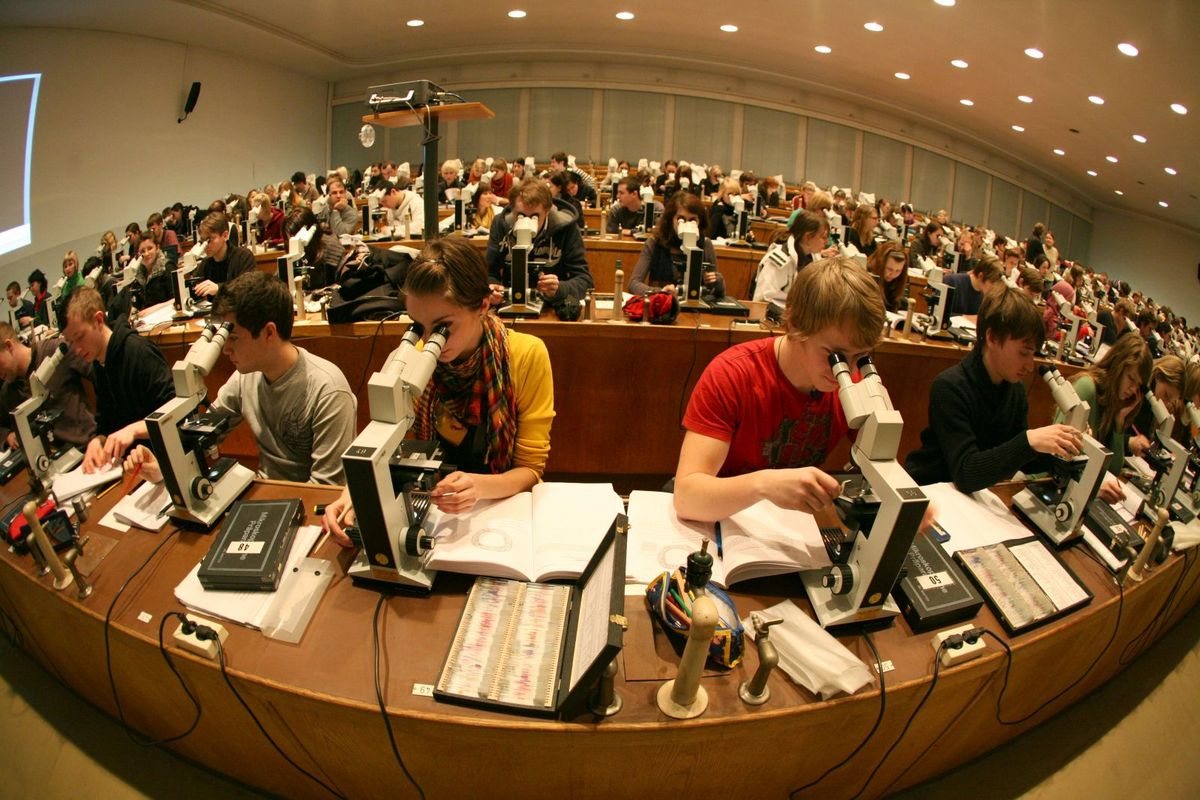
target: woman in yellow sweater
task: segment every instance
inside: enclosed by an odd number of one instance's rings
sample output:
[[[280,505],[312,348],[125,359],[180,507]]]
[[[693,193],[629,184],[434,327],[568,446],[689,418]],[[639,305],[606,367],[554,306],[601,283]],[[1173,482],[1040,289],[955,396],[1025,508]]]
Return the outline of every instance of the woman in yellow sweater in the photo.
[[[490,289],[486,265],[479,251],[462,239],[442,238],[430,242],[406,275],[407,314],[427,332],[443,324],[450,329],[437,366],[417,406],[413,434],[419,440],[439,440],[448,461],[460,469],[441,480],[430,494],[433,502],[443,513],[469,512],[480,499],[502,499],[533,487],[542,477],[550,450],[550,430],[554,412],[551,366],[545,344],[536,337],[505,328],[489,310]],[[351,504],[348,490],[325,510],[325,525],[341,545],[351,545],[341,526],[353,523],[352,511],[339,523]]]

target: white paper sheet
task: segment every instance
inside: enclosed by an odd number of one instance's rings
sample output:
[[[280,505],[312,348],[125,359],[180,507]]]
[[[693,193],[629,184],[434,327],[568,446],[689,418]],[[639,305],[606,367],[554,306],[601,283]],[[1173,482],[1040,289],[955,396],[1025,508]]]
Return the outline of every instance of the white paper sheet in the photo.
[[[687,555],[699,549],[703,540],[713,538],[713,526],[709,523],[700,523],[678,519],[673,506],[673,495],[665,492],[633,491],[629,498],[629,528],[627,544],[626,579],[638,584],[648,584],[664,572],[670,572],[686,563]],[[714,560],[712,580],[724,586],[724,569],[720,560]]]
[[[960,550],[984,546],[1014,539],[1025,538],[1032,535],[995,495],[982,501],[975,497],[961,493],[949,482],[920,487],[935,508],[937,522],[952,538],[940,546],[950,555]],[[992,494],[986,490],[976,495]]]
[[[117,464],[90,474],[84,474],[82,465],[69,472],[58,475],[52,482],[52,491],[61,503],[75,497],[120,479],[123,475],[123,470],[121,464]]]

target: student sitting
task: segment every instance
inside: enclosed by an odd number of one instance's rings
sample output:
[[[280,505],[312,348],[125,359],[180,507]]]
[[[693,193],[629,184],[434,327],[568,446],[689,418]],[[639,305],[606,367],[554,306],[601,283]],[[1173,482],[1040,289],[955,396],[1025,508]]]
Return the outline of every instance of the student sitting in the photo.
[[[65,314],[66,324],[63,335],[77,357],[92,364],[96,401],[97,435],[88,441],[82,465],[84,472],[94,472],[120,460],[136,440],[148,438],[144,418],[176,395],[170,369],[158,348],[148,339],[138,335],[122,322],[111,329],[107,322],[103,301],[95,289],[84,286],[73,293]]]
[[[220,389],[210,410],[230,416],[232,428],[245,419],[259,447],[259,474],[270,479],[327,484],[344,483],[341,455],[355,438],[357,401],[341,370],[334,364],[291,343],[293,312],[292,296],[276,276],[254,270],[221,287],[214,304],[216,316],[233,325],[223,350],[236,370]],[[141,463],[148,480],[160,481],[160,472],[152,452],[141,446],[126,459],[127,469]]]
[[[809,265],[790,286],[785,313],[786,335],[756,339],[725,350],[708,365],[694,389],[684,419],[685,435],[676,472],[674,504],[679,517],[701,521],[717,521],[766,498],[781,507],[813,513],[829,507],[840,492],[839,482],[819,468],[849,430],[838,396],[838,385],[827,357],[834,353],[843,353],[851,365],[871,351],[881,336],[885,315],[881,295],[871,275],[848,259],[837,257]]]
[[[30,300],[23,298],[19,283],[15,281],[11,281],[7,288],[8,311],[16,327],[27,327],[32,325],[36,312],[33,304]]]
[[[0,388],[0,445],[15,449],[20,448],[13,413],[20,404],[32,397],[28,378],[61,344],[62,338],[44,339],[31,348],[20,341],[15,330],[6,323],[0,323],[0,379],[4,380]],[[52,428],[56,439],[73,445],[85,446],[95,431],[95,421],[88,405],[82,383],[84,379],[91,377],[91,365],[68,352],[63,362],[51,377],[47,387],[49,396],[42,408],[63,411]]]
[[[828,229],[824,214],[810,211],[801,211],[790,221],[787,239],[774,243],[759,263],[751,300],[772,303],[781,309],[784,305],[791,286],[797,274],[812,262],[815,254],[820,253],[825,246]]]
[[[44,273],[39,269],[34,269],[29,275],[27,280],[30,294],[32,295],[35,314],[34,325],[48,325],[50,297],[48,291],[48,282]]]
[[[1001,269],[998,261],[993,258],[986,258],[977,262],[970,272],[946,274],[943,279],[944,283],[952,288],[950,314],[955,315],[973,315],[978,313],[984,296],[1001,278]]]
[[[1185,424],[1184,401],[1188,371],[1183,359],[1174,355],[1167,355],[1154,360],[1148,388],[1178,422]],[[1127,451],[1137,456],[1144,456],[1155,440],[1156,427],[1152,407],[1145,401],[1132,419],[1128,442]],[[1171,433],[1183,433],[1182,429],[1176,424]]]
[[[200,297],[211,297],[216,295],[221,285],[245,273],[257,271],[256,258],[247,247],[231,245],[230,240],[230,223],[227,215],[221,212],[212,212],[206,216],[197,228],[197,240],[205,242],[205,258],[196,269],[194,277],[201,279],[191,290]]]
[[[696,222],[699,230],[697,245],[702,251],[702,261],[705,270],[702,277],[703,292],[715,298],[723,297],[725,293],[725,281],[718,269],[716,253],[711,241],[705,235],[707,225],[702,201],[696,196],[680,191],[669,199],[652,236],[647,239],[628,282],[628,292],[643,296],[658,288],[673,292],[685,281],[686,257],[681,248],[683,244],[678,232],[679,225],[684,222]]]
[[[878,277],[886,310],[897,314],[907,310],[907,306],[902,307],[905,302],[905,291],[907,287],[907,256],[899,242],[887,241],[877,247],[868,260],[867,266],[869,271]]]
[[[988,292],[980,308],[977,323],[978,336],[974,349],[959,363],[940,374],[931,385],[929,407],[929,423],[921,435],[921,446],[907,457],[904,468],[921,485],[950,481],[961,491],[973,492],[1010,478],[1019,470],[1028,469],[1042,453],[1070,458],[1080,451],[1081,433],[1066,425],[1058,424],[1027,430],[1028,404],[1024,380],[1035,371],[1035,356],[1045,336],[1037,306],[1022,292],[999,283]]]
[[[640,196],[641,180],[635,176],[621,178],[617,185],[614,200],[609,210],[605,233],[629,235],[640,229],[644,225],[645,206]],[[653,200],[655,218],[660,218],[663,212],[663,205]]]
[[[419,441],[438,440],[448,460],[460,469],[443,478],[431,492],[431,502],[445,513],[465,513],[481,499],[502,499],[527,490],[540,481],[550,452],[550,427],[554,416],[553,385],[550,361],[544,343],[537,337],[506,328],[488,311],[491,293],[487,269],[477,250],[462,239],[443,238],[430,242],[408,271],[406,285],[408,313],[428,336],[439,324],[449,325],[450,333],[433,374],[416,408],[413,433]],[[340,520],[351,504],[348,490],[326,508],[325,525],[340,544],[351,546],[342,526],[354,523],[352,514]]]

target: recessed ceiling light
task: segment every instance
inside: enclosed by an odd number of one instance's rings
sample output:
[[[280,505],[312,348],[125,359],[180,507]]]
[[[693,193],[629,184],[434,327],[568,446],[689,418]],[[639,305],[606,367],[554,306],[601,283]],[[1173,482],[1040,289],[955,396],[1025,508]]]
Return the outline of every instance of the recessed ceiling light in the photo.
[[[934,0],[939,5],[945,7],[952,7],[956,5],[956,0]]]
[[[1090,176],[1094,177],[1099,176],[1097,172],[1093,170],[1088,170],[1087,173]]]
[[[1096,105],[1103,105],[1105,101],[1101,96],[1093,95],[1088,97],[1088,101]]]
[[[1065,155],[1065,151],[1061,149],[1057,148],[1053,150],[1054,154],[1058,156],[1063,156]]]
[[[959,59],[955,59],[950,62],[952,66],[960,69],[964,69],[968,68],[969,64],[965,60]]]
[[[1147,138],[1140,134],[1133,134],[1132,136],[1133,140],[1139,143],[1143,143],[1143,144],[1147,142]]]
[[[1158,205],[1164,208],[1168,208],[1169,204],[1165,201],[1158,201]]]
[[[833,51],[829,46],[825,45],[819,45],[814,48],[817,53],[824,54],[829,54]]]
[[[738,31],[738,26],[730,24],[725,24],[720,26],[720,30],[724,32],[732,33]]]
[[[1182,115],[1186,115],[1188,111],[1187,107],[1179,103],[1173,103],[1171,106],[1171,110],[1178,114]]]
[[[632,12],[622,11],[615,14],[616,18],[625,21],[632,20],[636,17]]]
[[[511,18],[518,19],[526,17],[526,12],[522,10],[516,9],[508,12],[508,16]]]
[[[1044,57],[1044,52],[1039,49],[1034,47],[1024,49],[1024,53],[1028,56],[1035,59],[1040,59]]]
[[[1171,167],[1165,167],[1164,172],[1169,175],[1174,176],[1178,174],[1176,169]]]
[[[864,28],[869,31],[874,32],[882,32],[884,29],[880,23],[872,21],[864,24]]]
[[[1015,124],[1011,126],[1012,130],[1020,133],[1025,131],[1025,127]]]
[[[1117,49],[1125,55],[1133,57],[1138,55],[1139,51],[1137,47],[1130,43],[1125,42],[1118,44]]]
[[[406,26],[413,27],[419,27],[425,24],[423,20],[419,19],[411,19],[406,22]]]
[[[970,107],[974,105],[974,101],[966,98],[964,98],[959,101],[962,105]]]
[[[1027,95],[1019,95],[1017,98],[1020,102],[1028,104],[1033,102],[1033,98]]]
[[[911,76],[907,73],[903,72],[897,72],[893,74],[897,78],[903,80],[909,80]]]
[[[1114,164],[1118,163],[1118,159],[1117,157],[1112,155],[1108,155],[1107,157],[1106,155],[1106,160]]]
[[[1114,190],[1114,193],[1119,196],[1123,196],[1124,194],[1125,193],[1121,190],[1118,189]]]

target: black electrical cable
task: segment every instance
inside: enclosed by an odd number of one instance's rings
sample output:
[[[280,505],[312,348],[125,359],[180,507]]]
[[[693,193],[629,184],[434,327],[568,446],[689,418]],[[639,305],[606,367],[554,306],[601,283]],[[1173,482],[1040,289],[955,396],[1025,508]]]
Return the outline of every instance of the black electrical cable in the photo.
[[[942,664],[941,656],[950,646],[950,639],[942,641],[934,654],[934,666],[931,683],[919,702],[905,723],[900,733],[878,762],[854,796],[856,798],[861,797],[866,791],[871,782],[895,749],[907,733],[911,725],[933,692],[937,684]]]
[[[195,730],[199,723],[202,713],[201,707],[199,702],[185,682],[174,664],[164,643],[164,629],[168,620],[174,617],[185,625],[193,625],[182,612],[173,611],[165,614],[161,617],[158,633],[158,642],[160,651],[168,667],[177,679],[195,710],[195,716],[192,722],[185,732],[169,740],[172,741],[184,738]]]
[[[1140,633],[1129,641],[1122,650],[1119,659],[1119,664],[1124,667],[1140,654],[1144,647],[1152,638],[1151,634],[1160,622],[1169,616],[1168,610],[1173,606],[1189,567],[1188,562],[1188,552],[1184,553],[1184,564],[1176,581],[1160,609],[1151,619]],[[1130,655],[1131,650],[1137,650],[1136,654]]]
[[[1002,713],[1002,703],[1009,684],[1012,664],[1012,652],[1010,646],[994,633],[985,629],[984,633],[993,637],[1004,648],[1007,657],[1002,688],[997,698],[996,709],[996,718],[999,723],[1008,726],[1022,724],[1035,716],[1051,704],[1059,699],[1085,679],[1114,642],[1119,631],[1123,615],[1124,597],[1123,587],[1118,581],[1119,599],[1117,617],[1111,634],[1104,646],[1096,655],[1080,676],[1026,715],[1014,720],[1006,720]],[[1082,548],[1084,552],[1108,574],[1108,567],[1086,548]]]
[[[239,703],[251,718],[260,732],[276,752],[298,771],[340,800],[346,800],[345,796],[340,793],[300,765],[284,752],[270,735],[234,685],[230,678],[227,670],[224,647],[219,637],[207,626],[199,625],[197,629],[197,635],[208,632],[212,641],[216,642],[221,673],[224,681]]]
[[[383,325],[387,321],[406,313],[403,311],[398,311],[387,315],[379,320],[376,328],[371,337],[371,344],[363,370],[355,392],[356,396],[360,395],[370,372],[370,366],[376,344]]]
[[[685,401],[687,397],[687,390],[698,356],[698,333],[701,325],[699,314],[696,314],[696,323],[693,328],[692,347],[692,353],[690,362],[681,389],[678,413],[678,418],[681,425],[683,421],[685,408]]]
[[[425,794],[422,788],[407,768],[399,751],[388,715],[380,678],[380,656],[379,619],[387,597],[385,593],[381,593],[374,612],[372,624],[373,632],[373,667],[376,698],[385,726],[389,742],[395,759],[409,782],[417,791],[421,800],[425,800]]]
[[[796,795],[805,790],[816,786],[830,774],[851,761],[871,740],[879,728],[886,710],[886,684],[881,659],[869,633],[864,633],[863,637],[871,652],[874,659],[879,680],[880,696],[879,710],[875,722],[864,738],[845,758],[827,769],[816,779],[802,786],[790,791],[788,797],[792,800]]]
[[[129,585],[151,562],[167,543],[173,540],[179,530],[173,529],[167,533],[136,570],[128,576],[115,593],[105,615],[103,629],[106,670],[111,691],[120,724],[132,742],[143,747],[149,747],[177,741],[190,733],[191,729],[182,734],[157,740],[146,739],[139,742],[140,734],[133,729],[125,719],[113,672],[110,635],[112,615],[118,600]]]

